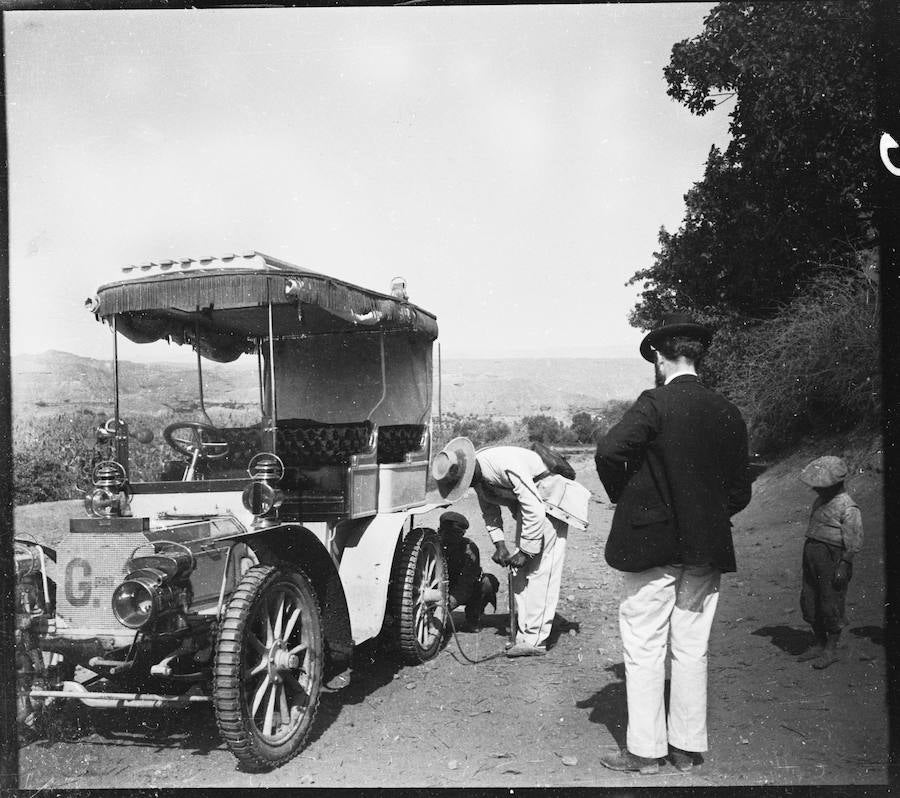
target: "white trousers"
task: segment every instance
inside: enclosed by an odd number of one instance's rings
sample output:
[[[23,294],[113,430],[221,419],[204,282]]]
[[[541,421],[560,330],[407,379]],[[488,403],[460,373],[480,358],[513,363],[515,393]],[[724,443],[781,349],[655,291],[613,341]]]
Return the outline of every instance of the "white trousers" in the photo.
[[[520,568],[512,569],[512,585],[517,615],[517,628],[516,642],[535,646],[544,644],[549,636],[558,601],[564,562],[568,527],[566,523],[548,516],[544,531],[542,552]],[[517,513],[517,545],[521,532],[521,516]]]
[[[711,567],[677,566],[656,567],[640,573],[625,573],[624,597],[620,605],[619,618],[624,654],[628,716],[626,743],[629,751],[638,756],[659,758],[668,755],[668,744],[686,751],[703,752],[707,750],[707,663],[708,641],[719,595],[720,571]],[[665,666],[667,646],[671,652],[670,704],[667,724],[664,705]]]

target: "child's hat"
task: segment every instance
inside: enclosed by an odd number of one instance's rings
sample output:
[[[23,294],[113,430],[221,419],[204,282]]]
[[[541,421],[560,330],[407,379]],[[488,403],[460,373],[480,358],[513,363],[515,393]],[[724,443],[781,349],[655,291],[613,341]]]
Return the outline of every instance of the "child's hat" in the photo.
[[[799,477],[800,481],[812,488],[827,488],[842,482],[846,479],[848,472],[847,465],[842,458],[835,456],[822,456],[811,462],[800,472]]]

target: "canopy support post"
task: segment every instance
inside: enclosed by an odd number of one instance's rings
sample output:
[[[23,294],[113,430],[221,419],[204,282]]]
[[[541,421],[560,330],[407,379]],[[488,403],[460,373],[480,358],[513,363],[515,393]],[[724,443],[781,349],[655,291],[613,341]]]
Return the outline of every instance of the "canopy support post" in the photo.
[[[206,410],[204,396],[203,380],[202,363],[200,349],[200,335],[199,322],[195,322],[195,337],[194,346],[197,357],[198,380],[199,386],[199,397],[201,412],[208,423],[212,426],[212,422]]]
[[[276,422],[277,416],[276,393],[274,361],[274,332],[273,311],[271,299],[268,300],[268,333],[269,355],[269,370],[271,397],[271,414],[270,425],[272,448],[274,452],[275,449],[276,439]]]

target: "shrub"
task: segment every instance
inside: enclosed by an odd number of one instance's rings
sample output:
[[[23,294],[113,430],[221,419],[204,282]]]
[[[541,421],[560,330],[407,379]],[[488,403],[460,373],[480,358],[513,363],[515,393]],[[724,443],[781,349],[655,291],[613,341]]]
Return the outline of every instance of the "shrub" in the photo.
[[[612,426],[619,422],[627,409],[632,405],[633,400],[610,400],[597,409],[590,411],[581,411],[573,414],[571,428],[579,443],[590,444],[595,443],[599,437],[606,434]]]
[[[772,319],[736,328],[729,344],[731,361],[720,348],[717,355],[718,385],[743,410],[750,426],[752,447],[760,451],[775,451],[797,441],[803,435],[847,430],[857,426],[879,423],[881,402],[879,339],[879,303],[871,269],[828,269],[810,282],[802,294]]]
[[[41,454],[35,455],[29,452],[15,452],[13,456],[13,479],[14,503],[18,505],[72,498],[75,493],[73,474],[68,465],[53,457]]]
[[[560,421],[553,417],[545,415],[535,415],[522,418],[522,423],[525,428],[528,440],[549,444],[574,445],[579,442],[578,434],[571,427],[567,427]]]
[[[468,437],[477,448],[500,440],[510,435],[510,426],[504,422],[497,420],[489,416],[480,416],[470,415],[455,421],[451,428],[453,437],[460,436]]]
[[[13,444],[14,456],[13,483],[14,503],[18,505],[36,502],[78,498],[91,488],[93,469],[97,462],[114,457],[111,445],[96,444],[96,431],[110,416],[106,413],[96,413],[88,408],[71,414],[30,419],[13,425]],[[159,473],[162,463],[173,456],[160,433],[156,435],[150,444],[139,444],[132,440],[129,446],[129,467],[131,478],[137,481],[152,479]],[[133,417],[130,427],[133,431],[143,427],[158,431],[173,419],[162,420],[158,417]]]
[[[594,432],[599,425],[599,419],[588,412],[582,411],[573,415],[571,424],[571,428],[578,441],[582,443],[588,443],[593,440]]]
[[[633,398],[626,400],[611,400],[605,403],[600,409],[596,418],[596,422],[595,437],[591,440],[596,440],[596,436],[604,435],[616,424],[621,420],[625,412],[634,402]]]
[[[450,440],[456,437],[468,437],[476,448],[489,444],[501,442],[508,442],[513,431],[509,424],[501,420],[496,419],[491,416],[482,416],[471,414],[464,417],[454,413],[446,413],[439,423],[436,417],[433,421],[432,432],[432,451],[437,452]]]
[[[14,503],[20,504],[78,498],[89,485],[94,455],[93,448],[94,430],[98,423],[94,416],[80,413],[71,416],[56,416],[33,419],[26,423],[15,424],[13,430],[13,481]]]

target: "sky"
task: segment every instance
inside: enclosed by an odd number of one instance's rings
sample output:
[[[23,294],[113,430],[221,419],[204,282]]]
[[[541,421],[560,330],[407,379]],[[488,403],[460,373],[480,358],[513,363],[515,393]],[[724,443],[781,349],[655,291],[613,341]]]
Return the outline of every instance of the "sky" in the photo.
[[[9,163],[11,344],[13,355],[56,349],[104,359],[112,356],[111,334],[84,309],[84,301],[128,264],[254,250],[385,293],[393,276],[405,276],[411,300],[438,316],[442,357],[635,356],[643,333],[626,322],[641,287],[624,285],[636,271],[651,265],[661,225],[674,232],[683,220],[685,192],[700,179],[710,146],[727,144],[728,105],[699,118],[667,96],[663,71],[675,42],[698,34],[711,4],[658,4],[107,11],[17,11],[4,13]],[[119,352],[130,359],[156,359],[172,350],[133,346]]]

